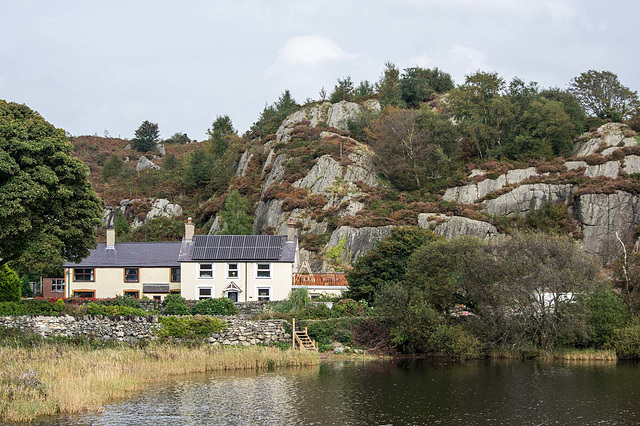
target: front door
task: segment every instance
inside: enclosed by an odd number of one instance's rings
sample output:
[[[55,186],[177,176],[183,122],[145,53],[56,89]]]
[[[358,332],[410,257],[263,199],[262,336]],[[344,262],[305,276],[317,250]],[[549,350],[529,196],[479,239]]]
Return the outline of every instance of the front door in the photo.
[[[238,292],[236,291],[231,291],[227,293],[227,297],[233,302],[235,303],[238,302]]]

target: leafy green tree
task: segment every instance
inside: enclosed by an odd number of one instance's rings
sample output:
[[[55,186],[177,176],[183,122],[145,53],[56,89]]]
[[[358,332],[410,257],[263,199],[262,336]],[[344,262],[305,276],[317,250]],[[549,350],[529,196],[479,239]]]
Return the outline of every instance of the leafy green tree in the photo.
[[[465,147],[469,155],[473,155],[483,159],[488,156],[489,152],[495,145],[500,146],[504,141],[513,125],[514,113],[510,98],[506,96],[504,80],[495,73],[478,72],[467,76],[464,84],[452,90],[449,94],[448,108],[451,115],[458,123],[464,138]]]
[[[266,105],[258,120],[250,128],[246,135],[248,138],[263,137],[275,133],[278,128],[287,117],[298,109],[299,105],[292,96],[289,90],[285,90],[278,100],[271,105]]]
[[[350,288],[344,296],[356,300],[365,300],[370,303],[374,301],[376,293],[388,284],[402,280],[407,270],[407,261],[413,252],[421,246],[437,238],[431,231],[415,227],[403,227],[393,229],[391,236],[380,241],[366,254],[358,259],[354,265],[354,269],[347,273],[347,280]]]
[[[376,86],[380,103],[383,108],[389,105],[395,107],[401,108],[406,105],[402,99],[402,93],[400,85],[400,78],[399,80],[400,73],[397,67],[392,62],[387,62],[382,75]]]
[[[586,126],[586,116],[585,112],[573,94],[568,91],[557,88],[550,88],[540,92],[540,95],[544,98],[553,101],[559,102],[563,105],[565,112],[569,117],[574,126],[576,133],[579,134],[589,129]]]
[[[342,101],[353,101],[355,94],[354,85],[352,81],[350,76],[347,76],[342,79],[337,79],[337,83],[334,87],[334,89],[330,97],[330,102],[334,103]]]
[[[0,302],[19,302],[21,298],[21,288],[22,284],[17,274],[5,264],[0,269]]]
[[[88,249],[95,246],[94,228],[99,225],[102,212],[102,204],[87,179],[88,169],[80,160],[72,157],[72,147],[66,138],[64,131],[56,128],[47,122],[37,113],[25,106],[0,100],[0,266],[12,261],[16,261],[27,252],[43,251],[43,245],[47,245],[56,255],[75,262],[88,255]]]
[[[613,336],[616,329],[620,329],[626,326],[629,322],[631,318],[630,312],[621,297],[613,292],[611,288],[608,288],[589,296],[586,302],[588,309],[588,323],[590,327],[590,334],[591,340],[596,347],[598,347],[608,343]]]
[[[155,145],[159,142],[160,136],[159,127],[157,123],[151,123],[145,120],[139,127],[135,132],[134,136],[136,136],[132,139],[133,147],[140,152],[147,152],[155,149]]]
[[[222,116],[217,116],[211,127],[207,132],[209,136],[210,149],[215,158],[222,157],[227,150],[230,144],[230,138],[232,135],[236,135],[236,131],[233,127],[232,119],[227,115]]]
[[[195,189],[198,187],[206,185],[211,180],[211,158],[202,152],[196,152],[191,153],[189,157],[189,162],[185,172],[184,181],[186,189],[191,190]]]
[[[226,235],[248,235],[252,233],[253,220],[251,203],[237,191],[235,190],[230,192],[225,201],[224,208],[218,213],[223,223],[223,230],[219,233]]]
[[[637,91],[633,91],[621,84],[617,75],[609,71],[600,71],[590,70],[579,75],[571,81],[569,90],[575,96],[578,101],[586,111],[602,119],[610,119],[614,121],[621,121],[629,118],[633,111],[640,107]]]
[[[113,179],[119,177],[123,170],[125,166],[124,162],[121,157],[115,154],[112,154],[107,161],[104,166],[102,170],[102,177],[105,182],[109,182]]]
[[[418,107],[420,103],[428,101],[430,96],[434,93],[445,93],[451,90],[454,86],[452,77],[448,74],[436,68],[432,69],[426,69],[419,67],[412,67],[404,70],[399,82],[403,100],[407,106],[413,108]]]

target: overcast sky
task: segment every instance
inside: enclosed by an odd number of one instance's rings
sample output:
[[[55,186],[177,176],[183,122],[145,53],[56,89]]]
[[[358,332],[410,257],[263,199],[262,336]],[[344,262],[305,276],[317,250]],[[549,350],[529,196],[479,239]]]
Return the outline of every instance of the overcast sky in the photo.
[[[637,18],[640,13],[640,2],[616,0],[343,0],[306,1],[302,0],[157,1],[60,1],[2,0],[0,4],[0,98],[25,104],[38,111],[49,121],[75,135],[108,133],[129,138],[144,119],[158,123],[163,138],[179,131],[201,140],[217,115],[228,114],[241,133],[255,121],[266,103],[271,103],[287,88],[300,103],[309,97],[316,98],[323,85],[330,92],[337,78],[350,75],[355,82],[378,79],[387,60],[403,68],[411,66],[438,67],[452,74],[457,83],[463,82],[465,75],[478,69],[497,72],[508,80],[515,76],[543,85],[565,87],[573,77],[588,69],[608,70],[618,74],[622,83],[635,90],[639,90]]]

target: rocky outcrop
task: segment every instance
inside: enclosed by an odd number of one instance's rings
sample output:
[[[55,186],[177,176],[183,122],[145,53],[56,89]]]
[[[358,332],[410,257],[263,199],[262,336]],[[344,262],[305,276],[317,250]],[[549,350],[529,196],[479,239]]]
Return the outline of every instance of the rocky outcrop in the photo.
[[[586,251],[597,254],[609,260],[621,253],[621,247],[616,237],[616,233],[627,244],[633,244],[636,226],[640,223],[640,197],[625,192],[618,191],[612,194],[585,194],[578,197],[575,204],[575,210],[576,216],[582,225],[582,231],[584,236],[583,245]]]
[[[581,140],[575,144],[573,154],[578,157],[591,155],[596,153],[602,149],[602,155],[608,155],[620,147],[627,146],[635,146],[639,144],[634,137],[634,133],[627,125],[620,123],[607,123],[597,129],[596,133],[586,133],[581,136]]]
[[[238,166],[236,171],[236,175],[239,176],[244,177],[246,174],[247,169],[250,162],[253,157],[253,153],[249,153],[248,151],[245,151],[242,155],[239,161]]]
[[[344,240],[344,245],[341,259],[343,263],[349,263],[353,262],[370,250],[376,242],[391,235],[391,231],[394,227],[390,225],[389,226],[353,228],[354,227],[343,226],[335,230],[332,234],[329,242],[327,245],[327,250],[340,244]]]
[[[444,201],[456,201],[465,204],[471,204],[491,193],[511,184],[516,184],[533,176],[539,175],[534,167],[530,167],[526,169],[519,169],[511,170],[495,179],[486,179],[479,182],[447,189],[443,197]],[[472,176],[478,176],[481,172],[478,170],[473,170]]]
[[[360,105],[353,102],[343,101],[333,104],[329,102],[324,102],[318,105],[297,111],[288,117],[276,131],[276,142],[286,142],[290,140],[293,129],[304,121],[308,121],[311,127],[327,126],[343,130],[347,130],[348,122],[356,118],[364,110],[375,112],[380,112],[380,104],[375,100],[369,100]]]
[[[441,214],[427,213],[422,213],[418,215],[418,225],[422,228],[433,228],[434,233],[445,236],[448,239],[456,238],[464,235],[476,236],[482,238],[499,235],[496,227],[490,223],[459,216],[449,216]]]
[[[155,199],[152,204],[151,209],[146,216],[146,221],[150,220],[157,217],[178,217],[182,215],[183,211],[182,207],[176,203],[171,203],[169,200],[160,198],[161,199]]]
[[[156,165],[152,162],[147,157],[143,156],[141,156],[138,161],[138,162],[136,166],[136,171],[140,172],[141,171],[149,169],[159,170],[159,166]]]
[[[557,184],[537,183],[535,184],[524,184],[505,194],[501,195],[494,199],[486,200],[482,203],[482,211],[491,215],[504,216],[512,216],[518,214],[523,214],[532,209],[537,209],[545,202],[571,204],[573,194],[578,186],[571,184]]]

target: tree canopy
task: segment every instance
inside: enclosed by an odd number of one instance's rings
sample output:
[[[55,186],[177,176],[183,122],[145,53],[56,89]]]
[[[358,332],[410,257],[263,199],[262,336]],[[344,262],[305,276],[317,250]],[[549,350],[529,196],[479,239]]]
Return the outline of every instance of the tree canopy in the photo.
[[[88,169],[81,161],[71,156],[72,147],[66,138],[63,130],[56,128],[27,106],[0,100],[0,265],[17,260],[26,252],[37,253],[43,244],[65,259],[74,261],[86,256],[89,249],[95,246],[94,228],[100,224],[99,218],[102,212],[101,203],[87,179]]]
[[[252,208],[250,202],[237,191],[235,190],[230,192],[225,201],[224,209],[219,212],[220,218],[222,219],[223,227],[222,231],[219,233],[226,235],[247,235],[252,233],[253,218],[251,215]]]
[[[614,121],[621,121],[630,117],[633,112],[640,107],[637,91],[633,91],[621,84],[617,75],[609,71],[600,71],[590,70],[581,74],[573,79],[570,85],[570,90],[575,96],[585,110],[602,119],[610,119]]]
[[[159,127],[157,123],[151,123],[145,120],[139,127],[135,132],[135,136],[132,140],[134,148],[141,152],[147,152],[153,150],[160,139]]]

